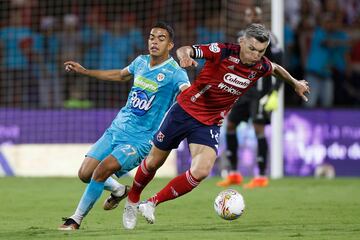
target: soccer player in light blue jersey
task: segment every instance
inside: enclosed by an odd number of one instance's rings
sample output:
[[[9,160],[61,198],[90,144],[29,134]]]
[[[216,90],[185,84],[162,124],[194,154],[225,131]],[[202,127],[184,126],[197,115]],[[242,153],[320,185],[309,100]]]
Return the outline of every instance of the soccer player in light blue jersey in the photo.
[[[165,23],[159,21],[151,30],[148,41],[149,55],[140,55],[128,66],[121,70],[87,70],[78,63],[70,61],[64,63],[66,70],[102,80],[119,81],[127,81],[133,78],[134,82],[125,105],[119,112],[109,128],[105,132],[101,138],[95,143],[87,154],[78,172],[79,178],[88,184],[75,212],[71,217],[65,219],[59,230],[72,230],[79,229],[82,221],[105,189],[111,191],[111,195],[104,203],[104,209],[109,210],[115,208],[121,200],[127,196],[130,187],[122,185],[112,178],[113,173],[119,178],[139,165],[148,154],[152,145],[151,140],[166,112],[174,102],[178,93],[186,89],[190,84],[186,73],[169,54],[174,45],[173,41],[174,35],[173,29]]]

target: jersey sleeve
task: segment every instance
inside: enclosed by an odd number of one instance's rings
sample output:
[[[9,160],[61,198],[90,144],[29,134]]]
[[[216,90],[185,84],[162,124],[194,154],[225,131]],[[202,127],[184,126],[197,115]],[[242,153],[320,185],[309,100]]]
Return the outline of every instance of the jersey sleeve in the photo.
[[[130,74],[134,75],[135,72],[137,67],[138,66],[140,61],[141,61],[141,55],[139,56],[134,60],[130,63],[131,64],[127,66],[127,70],[128,70]]]
[[[220,43],[212,43],[210,44],[194,45],[192,46],[194,53],[194,58],[203,58],[207,60],[213,61],[220,60],[222,51],[225,47],[225,45]]]
[[[263,77],[266,77],[271,75],[272,73],[272,69],[273,71],[271,61],[266,57],[264,55],[263,59],[262,66],[264,73]]]
[[[179,68],[174,75],[174,80],[173,78],[175,85],[176,89],[181,90],[179,89],[183,86],[190,86],[190,82],[187,74],[185,70],[181,68]]]

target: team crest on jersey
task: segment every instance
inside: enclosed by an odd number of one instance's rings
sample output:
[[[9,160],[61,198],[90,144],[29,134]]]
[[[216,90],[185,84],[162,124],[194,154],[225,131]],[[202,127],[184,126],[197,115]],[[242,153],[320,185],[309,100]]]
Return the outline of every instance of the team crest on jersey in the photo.
[[[219,49],[218,43],[211,43],[209,47],[209,50],[214,53],[219,53],[220,51],[220,47]]]
[[[165,79],[165,75],[163,73],[159,73],[157,76],[157,81],[161,82],[162,81]]]
[[[158,142],[163,142],[165,136],[160,130],[156,137]]]
[[[257,73],[255,71],[251,71],[250,75],[249,73],[248,79],[254,79],[255,78]]]

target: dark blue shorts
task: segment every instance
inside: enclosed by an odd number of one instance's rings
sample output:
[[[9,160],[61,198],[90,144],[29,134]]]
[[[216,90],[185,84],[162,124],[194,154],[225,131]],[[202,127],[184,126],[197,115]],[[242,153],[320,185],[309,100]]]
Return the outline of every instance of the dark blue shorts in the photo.
[[[217,154],[220,131],[220,127],[216,125],[206,125],[200,122],[194,118],[186,112],[176,103],[171,107],[163,121],[158,131],[155,133],[153,141],[155,146],[162,150],[167,151],[177,148],[182,140],[186,138],[188,143],[200,144],[208,146],[214,149]]]

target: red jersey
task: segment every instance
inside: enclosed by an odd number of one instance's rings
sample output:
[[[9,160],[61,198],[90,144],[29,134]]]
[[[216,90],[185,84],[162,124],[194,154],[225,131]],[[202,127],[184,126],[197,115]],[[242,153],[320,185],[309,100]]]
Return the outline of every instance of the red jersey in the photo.
[[[209,125],[218,124],[220,120],[224,118],[238,98],[242,95],[261,77],[267,76],[271,74],[272,70],[271,62],[266,57],[262,57],[259,62],[252,66],[248,66],[241,63],[239,58],[240,50],[240,46],[236,44],[213,43],[206,45],[193,45],[194,54],[194,58],[205,58],[206,62],[203,68],[192,85],[177,97],[178,104],[190,115],[205,125]]]

